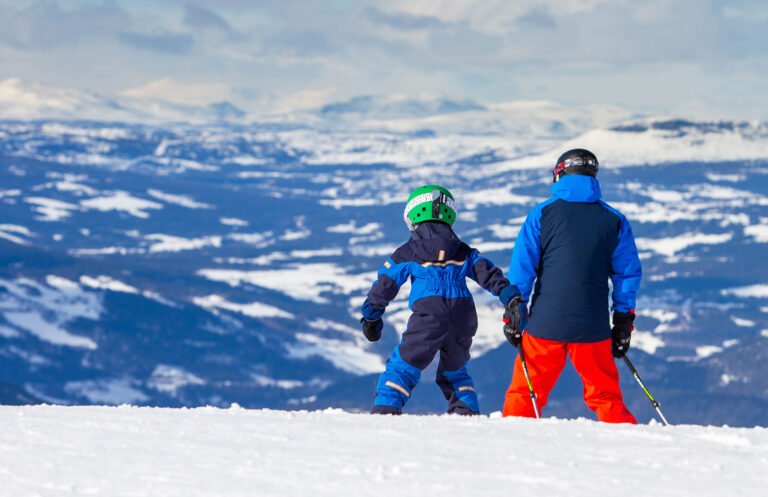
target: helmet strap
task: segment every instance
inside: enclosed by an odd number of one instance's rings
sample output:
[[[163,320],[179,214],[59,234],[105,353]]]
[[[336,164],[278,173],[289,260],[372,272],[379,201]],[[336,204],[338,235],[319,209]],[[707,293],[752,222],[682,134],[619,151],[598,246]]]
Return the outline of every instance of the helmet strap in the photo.
[[[445,202],[444,198],[444,194],[438,190],[433,190],[432,194],[433,198],[432,203],[432,219],[440,219],[440,206]]]
[[[432,219],[439,218],[440,212],[440,203],[439,198],[432,201]]]

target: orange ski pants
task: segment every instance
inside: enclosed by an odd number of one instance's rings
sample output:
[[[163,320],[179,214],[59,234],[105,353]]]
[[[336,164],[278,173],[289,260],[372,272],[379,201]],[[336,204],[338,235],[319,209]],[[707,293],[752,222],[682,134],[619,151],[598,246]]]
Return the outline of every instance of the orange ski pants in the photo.
[[[636,419],[624,404],[619,386],[619,375],[611,350],[611,340],[589,343],[569,343],[537,338],[524,332],[522,343],[523,350],[534,390],[537,396],[537,403],[540,413],[546,404],[550,393],[565,365],[566,357],[570,358],[584,385],[583,397],[587,406],[596,413],[599,421],[613,423],[637,423]],[[515,362],[512,380],[507,392],[503,409],[503,416],[536,417],[519,355]]]

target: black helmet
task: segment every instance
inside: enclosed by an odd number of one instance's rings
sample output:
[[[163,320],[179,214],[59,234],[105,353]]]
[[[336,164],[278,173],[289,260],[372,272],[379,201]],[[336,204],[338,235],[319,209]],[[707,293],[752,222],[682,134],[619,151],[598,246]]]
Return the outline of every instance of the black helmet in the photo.
[[[553,182],[557,182],[563,175],[572,174],[586,175],[596,177],[599,170],[599,164],[596,156],[591,152],[585,149],[571,149],[562,154],[558,159],[553,172]]]

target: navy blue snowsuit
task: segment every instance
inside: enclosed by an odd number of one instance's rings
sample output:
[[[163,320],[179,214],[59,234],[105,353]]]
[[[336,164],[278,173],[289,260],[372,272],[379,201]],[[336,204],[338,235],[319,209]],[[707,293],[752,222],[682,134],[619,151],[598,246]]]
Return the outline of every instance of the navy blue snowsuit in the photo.
[[[448,412],[470,414],[479,412],[478,398],[466,367],[470,355],[469,350],[477,328],[477,316],[473,299],[466,283],[466,278],[471,278],[505,303],[512,298],[508,280],[504,276],[502,270],[458,238],[449,225],[439,222],[426,222],[418,225],[408,242],[397,249],[378,272],[378,277],[361,309],[365,319],[373,321],[380,318],[389,302],[396,297],[401,285],[410,277],[412,285],[408,306],[413,311],[399,345],[394,349],[378,382],[372,412],[400,412],[420,378],[421,371],[428,366],[439,350],[440,356],[436,380],[448,403]]]

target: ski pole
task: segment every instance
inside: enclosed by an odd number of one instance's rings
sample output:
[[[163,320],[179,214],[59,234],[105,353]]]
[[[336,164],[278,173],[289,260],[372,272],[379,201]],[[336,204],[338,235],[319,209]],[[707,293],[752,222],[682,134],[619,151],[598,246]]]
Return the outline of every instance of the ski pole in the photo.
[[[637,371],[630,360],[626,354],[623,357],[626,364],[630,370],[632,374],[657,412],[665,426],[669,426],[669,424],[662,412],[660,408],[660,404],[652,395],[646,387],[640,377]]]
[[[518,347],[522,366],[524,374],[528,387],[530,394],[530,396],[533,406],[536,419],[540,419],[540,415],[536,400],[537,399],[530,377],[522,346],[522,342]]]

